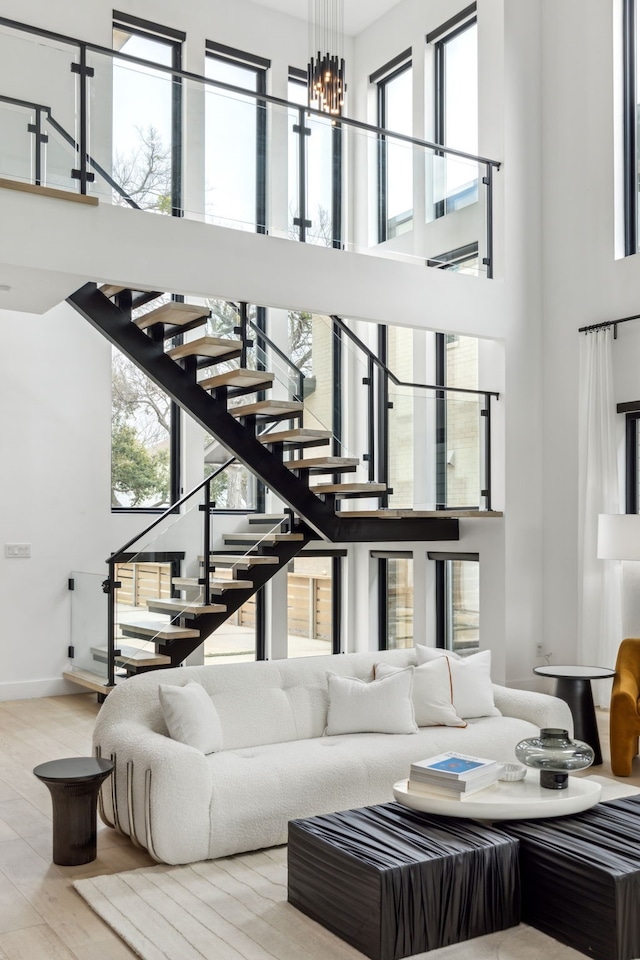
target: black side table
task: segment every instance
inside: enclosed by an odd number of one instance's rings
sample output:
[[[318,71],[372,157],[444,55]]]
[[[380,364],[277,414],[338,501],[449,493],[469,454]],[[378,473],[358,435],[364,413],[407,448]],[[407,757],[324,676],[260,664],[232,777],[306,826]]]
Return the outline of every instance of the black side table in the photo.
[[[93,861],[96,857],[96,816],[98,793],[103,782],[111,773],[115,764],[109,760],[91,757],[73,757],[47,762],[36,766],[33,771],[34,775],[48,786],[52,798],[53,820],[53,862],[60,865],[79,865]]]
[[[595,751],[594,765],[602,764],[602,758],[591,684],[591,680],[612,678],[616,670],[595,666],[567,665],[535,667],[533,672],[538,675],[557,679],[555,695],[568,703],[573,717],[575,737],[589,744]]]

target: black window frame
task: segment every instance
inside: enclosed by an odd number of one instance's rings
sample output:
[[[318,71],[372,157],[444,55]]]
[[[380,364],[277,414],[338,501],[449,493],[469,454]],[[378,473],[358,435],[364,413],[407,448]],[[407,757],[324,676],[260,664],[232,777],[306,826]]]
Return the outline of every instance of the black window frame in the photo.
[[[623,141],[624,189],[624,250],[625,256],[636,254],[639,248],[638,235],[638,204],[639,200],[637,106],[637,76],[638,54],[636,36],[637,0],[623,0]]]
[[[435,107],[434,142],[446,147],[446,56],[447,44],[477,23],[477,3],[473,3],[426,36],[427,43],[432,43],[434,48],[434,77]],[[434,215],[436,219],[444,216],[451,211],[448,206],[448,197],[434,203]],[[438,152],[435,156],[445,156],[443,152]]]
[[[449,649],[446,645],[450,617],[447,611],[447,597],[448,593],[447,572],[447,564],[451,561],[463,561],[480,562],[479,553],[427,552],[427,558],[435,563],[436,647],[440,649]]]
[[[348,555],[346,549],[333,549],[331,548],[305,551],[307,556],[331,558],[331,586],[332,590],[331,605],[331,628],[332,632],[331,643],[331,655],[337,655],[343,653],[342,642],[343,633],[342,628],[343,565],[343,559]],[[295,558],[287,564],[287,574],[292,566]]]
[[[332,171],[331,186],[331,248],[336,249],[343,249],[343,145],[342,126],[339,120],[334,120],[332,125],[331,158]],[[301,132],[297,123],[292,130],[299,133],[302,152],[299,161],[299,204],[304,213],[303,217],[296,217],[293,222],[299,229],[299,242],[305,242],[307,229],[312,226],[312,221],[307,219],[306,200],[306,165],[304,161],[304,152],[306,148],[305,136],[310,136],[313,130],[305,125]],[[295,84],[308,89],[308,71],[289,65],[288,72],[288,84]]]
[[[256,206],[255,217],[256,233],[267,234],[267,102],[256,99]],[[267,72],[271,65],[271,60],[206,39],[205,44],[205,57],[227,63],[233,63],[255,72],[256,82],[255,92],[259,94],[267,94]]]
[[[640,500],[638,489],[638,485],[640,477],[638,467],[638,457],[639,443],[638,432],[640,425],[640,400],[617,404],[617,413],[625,415],[625,514],[639,514]]]
[[[400,649],[402,648],[390,648],[388,644],[389,639],[388,632],[389,598],[388,583],[389,570],[388,565],[389,559],[406,559],[414,561],[413,551],[402,551],[385,550],[381,551],[372,551],[370,556],[377,561],[378,610],[378,650]],[[414,612],[415,610],[415,589],[414,591]]]
[[[181,409],[175,401],[170,399],[169,448],[169,505],[175,504],[180,498],[184,491],[182,484],[182,464],[181,449],[182,427],[182,414]],[[166,511],[168,507],[118,507],[111,504],[111,514],[160,514]],[[124,302],[117,296],[116,301],[124,310],[131,310],[131,299],[129,294],[124,294]],[[171,295],[171,302],[184,302],[184,295]],[[182,343],[182,334],[175,338],[175,344]]]
[[[171,80],[171,215],[177,217],[184,216],[182,195],[183,191],[183,166],[182,162],[183,146],[183,112],[182,77],[173,73]],[[119,28],[131,34],[152,39],[171,47],[171,70],[182,71],[182,45],[186,38],[187,33],[114,10],[112,20],[112,31]]]
[[[390,83],[406,72],[413,69],[412,48],[408,48],[369,76],[369,84],[376,84],[376,97],[377,111],[376,122],[379,129],[383,130],[387,129],[387,88]],[[378,139],[377,165],[378,211],[378,244],[392,238],[389,233],[388,204],[388,164],[387,160],[388,148],[387,139],[384,134],[380,133]]]

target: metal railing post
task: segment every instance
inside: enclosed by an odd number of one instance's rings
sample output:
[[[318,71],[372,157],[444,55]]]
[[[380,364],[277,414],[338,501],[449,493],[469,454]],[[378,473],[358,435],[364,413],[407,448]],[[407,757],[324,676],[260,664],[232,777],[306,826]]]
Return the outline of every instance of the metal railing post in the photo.
[[[209,605],[211,597],[210,574],[210,558],[211,550],[210,546],[211,536],[210,526],[211,520],[211,483],[209,479],[204,486],[204,503],[203,556],[204,584],[204,604]]]
[[[483,263],[486,267],[486,275],[487,279],[493,278],[493,169],[492,164],[487,163],[485,169],[485,176],[481,179],[486,188],[486,255],[483,259]]]
[[[480,494],[485,498],[485,508],[488,512],[492,509],[491,502],[491,394],[486,393],[485,396],[485,407],[481,411],[481,415],[486,419],[485,428],[485,485]]]
[[[35,122],[27,127],[28,131],[33,134],[35,143],[34,148],[34,181],[36,186],[41,186],[44,177],[43,152],[43,145],[48,142],[48,135],[43,133],[42,128],[42,115],[43,109],[39,106],[35,106]]]
[[[116,646],[115,641],[116,619],[116,612],[115,591],[119,588],[121,584],[115,580],[115,562],[112,558],[107,561],[108,567],[108,578],[102,584],[103,591],[107,596],[108,611],[107,616],[107,684],[112,687],[115,683],[115,660]]]
[[[87,47],[86,43],[79,43],[79,62],[71,62],[71,72],[78,74],[78,83],[79,87],[78,96],[80,118],[79,155],[79,168],[72,170],[71,175],[73,179],[80,179],[80,193],[85,196],[87,192],[87,183],[95,181],[94,174],[87,171],[88,149],[88,129],[89,125],[88,110],[89,99],[88,94],[88,80],[94,76],[94,68],[87,66]]]

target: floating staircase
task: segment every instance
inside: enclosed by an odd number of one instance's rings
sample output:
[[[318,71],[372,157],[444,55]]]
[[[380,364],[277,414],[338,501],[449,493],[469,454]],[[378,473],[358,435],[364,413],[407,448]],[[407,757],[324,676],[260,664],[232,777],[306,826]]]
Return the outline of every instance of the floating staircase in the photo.
[[[274,373],[246,367],[247,340],[205,335],[185,342],[181,335],[205,325],[210,311],[203,307],[180,302],[163,303],[135,317],[135,310],[164,295],[154,291],[141,291],[117,285],[96,286],[90,282],[67,299],[70,304],[281,499],[288,507],[287,529],[264,536],[242,533],[226,536],[224,548],[201,558],[202,577],[192,578],[179,575],[172,579],[172,598],[149,601],[150,621],[129,620],[120,623],[121,637],[153,647],[146,659],[142,653],[119,647],[115,660],[127,675],[182,663],[209,635],[314,538],[341,543],[352,541],[458,540],[458,518],[439,514],[405,516],[393,511],[376,510],[354,513],[337,509],[341,501],[357,497],[378,501],[389,492],[385,483],[341,480],[343,474],[356,473],[360,459],[347,456],[304,456],[304,449],[329,444],[331,431],[303,427],[304,403],[298,399],[280,400],[262,396],[274,385]],[[238,367],[220,372],[211,371],[217,364],[238,361]],[[218,568],[232,569],[231,581],[215,575]],[[289,427],[272,429],[280,421],[289,421]],[[327,480],[309,483],[324,474]],[[96,649],[96,657],[105,655]]]

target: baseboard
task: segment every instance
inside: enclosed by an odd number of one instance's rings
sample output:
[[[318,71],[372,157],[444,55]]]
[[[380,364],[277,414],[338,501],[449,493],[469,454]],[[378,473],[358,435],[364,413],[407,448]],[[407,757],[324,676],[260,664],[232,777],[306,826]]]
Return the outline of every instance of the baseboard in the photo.
[[[87,692],[77,685],[67,681],[61,677],[47,679],[8,683],[0,683],[0,702],[6,701],[66,695]]]

